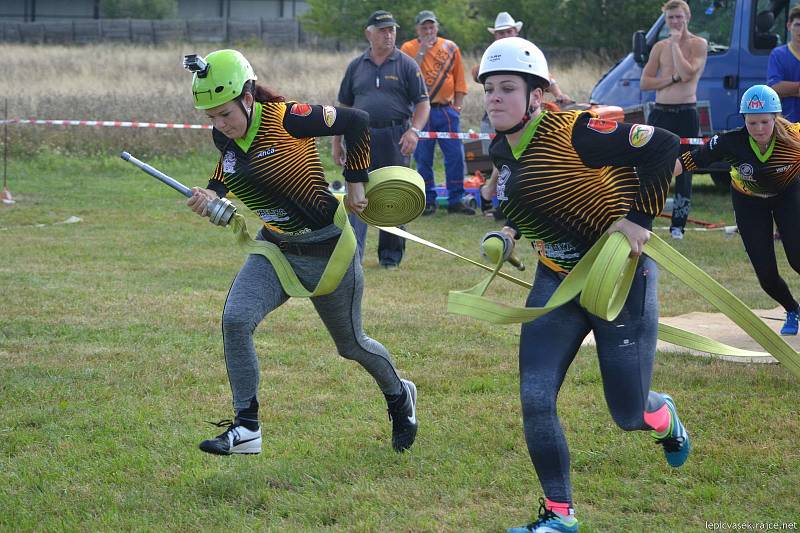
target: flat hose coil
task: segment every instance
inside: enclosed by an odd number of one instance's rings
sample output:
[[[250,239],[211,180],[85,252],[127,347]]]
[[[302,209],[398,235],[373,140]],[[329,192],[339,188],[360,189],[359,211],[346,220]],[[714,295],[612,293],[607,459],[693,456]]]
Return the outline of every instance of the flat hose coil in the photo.
[[[425,184],[421,176],[415,170],[402,166],[387,166],[369,172],[369,180],[365,188],[365,194],[369,200],[367,206],[359,216],[365,223],[380,227],[397,226],[408,223],[421,215],[425,207]]]

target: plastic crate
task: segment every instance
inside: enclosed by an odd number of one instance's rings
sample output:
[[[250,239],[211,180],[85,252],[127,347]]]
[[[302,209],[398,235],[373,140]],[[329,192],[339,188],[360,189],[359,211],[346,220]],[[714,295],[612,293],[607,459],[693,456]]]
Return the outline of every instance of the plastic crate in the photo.
[[[464,195],[467,205],[476,209],[481,208],[483,201],[478,188],[471,188],[465,187],[464,190],[465,194]],[[448,204],[448,192],[445,186],[436,186],[437,202],[437,206],[440,207],[446,208]],[[492,200],[492,206],[497,208],[498,202],[495,196]]]

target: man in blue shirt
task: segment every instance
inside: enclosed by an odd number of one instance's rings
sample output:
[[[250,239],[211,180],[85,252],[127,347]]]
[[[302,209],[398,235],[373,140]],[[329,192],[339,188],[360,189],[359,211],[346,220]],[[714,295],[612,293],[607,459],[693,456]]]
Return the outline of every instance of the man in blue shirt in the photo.
[[[767,84],[775,90],[781,98],[783,117],[792,122],[800,122],[800,5],[796,5],[789,12],[787,26],[788,31],[791,38],[787,44],[776,48],[770,53],[767,72]]]

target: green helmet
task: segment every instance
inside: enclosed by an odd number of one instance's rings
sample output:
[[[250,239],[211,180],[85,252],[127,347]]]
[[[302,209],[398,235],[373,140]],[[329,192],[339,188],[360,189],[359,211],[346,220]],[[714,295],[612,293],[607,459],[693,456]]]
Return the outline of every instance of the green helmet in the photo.
[[[191,68],[185,64],[189,70],[193,72],[192,89],[196,109],[209,109],[233,100],[241,95],[245,84],[250,80],[257,80],[257,76],[247,59],[239,51],[226,49],[212,52],[203,61],[201,57],[195,59],[195,64],[199,64],[201,68]]]

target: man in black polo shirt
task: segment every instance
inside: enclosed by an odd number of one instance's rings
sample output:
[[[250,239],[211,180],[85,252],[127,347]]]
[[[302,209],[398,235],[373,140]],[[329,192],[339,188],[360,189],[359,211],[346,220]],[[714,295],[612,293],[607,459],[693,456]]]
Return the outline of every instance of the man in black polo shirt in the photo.
[[[392,165],[409,166],[410,156],[416,148],[419,131],[427,122],[430,109],[426,87],[418,66],[415,61],[399,51],[395,46],[397,24],[392,14],[386,11],[376,11],[369,17],[365,31],[370,48],[350,63],[341,82],[338,98],[340,104],[368,111],[370,118],[371,152],[371,170]],[[380,265],[388,269],[397,268],[402,260],[406,240],[384,232],[379,232],[378,254]],[[359,255],[363,259],[367,227],[361,220],[351,214],[350,219],[357,238]],[[346,148],[342,143],[342,136],[333,138],[333,160],[341,166],[346,159]]]

